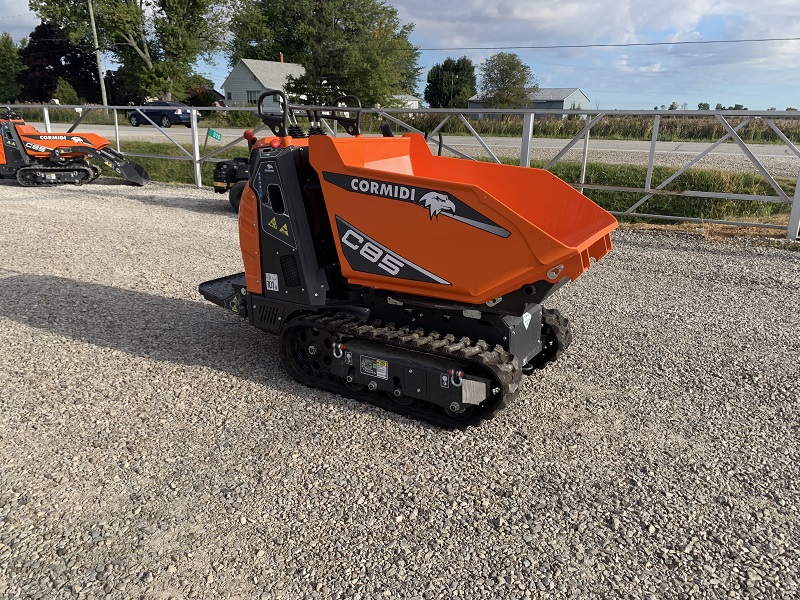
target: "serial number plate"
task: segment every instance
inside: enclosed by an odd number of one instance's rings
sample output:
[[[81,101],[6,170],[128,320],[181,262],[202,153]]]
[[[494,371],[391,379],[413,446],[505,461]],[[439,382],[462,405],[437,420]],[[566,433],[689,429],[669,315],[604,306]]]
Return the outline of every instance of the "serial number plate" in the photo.
[[[360,368],[362,374],[373,377],[386,380],[388,379],[388,361],[367,356],[361,356],[360,361]]]

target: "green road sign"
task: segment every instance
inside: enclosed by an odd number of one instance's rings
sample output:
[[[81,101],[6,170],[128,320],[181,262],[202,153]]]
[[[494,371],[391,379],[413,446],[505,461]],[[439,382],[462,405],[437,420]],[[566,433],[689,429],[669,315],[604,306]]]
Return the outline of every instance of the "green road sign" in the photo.
[[[210,137],[218,141],[222,141],[222,135],[221,133],[209,128],[208,131],[208,137]]]

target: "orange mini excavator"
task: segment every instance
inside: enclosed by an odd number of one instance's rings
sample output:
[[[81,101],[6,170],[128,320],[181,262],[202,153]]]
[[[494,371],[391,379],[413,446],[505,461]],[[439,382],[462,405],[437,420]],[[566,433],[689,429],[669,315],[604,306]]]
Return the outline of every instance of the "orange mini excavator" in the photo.
[[[241,197],[238,232],[245,271],[201,284],[198,290],[205,298],[247,319],[252,325],[279,335],[280,357],[288,372],[298,381],[444,427],[463,428],[490,416],[520,389],[521,378],[555,360],[573,339],[568,321],[557,311],[541,305],[553,292],[582,273],[611,250],[610,232],[618,226],[614,217],[548,171],[433,155],[422,135],[365,137],[360,134],[361,106],[353,96],[338,99],[335,107],[290,106],[282,92],[268,91],[259,99],[259,115],[277,137],[256,142],[251,150],[248,182]],[[328,137],[319,125],[322,119],[337,123],[353,137]],[[296,116],[305,114],[311,125],[308,133],[299,127]]]
[[[109,147],[110,142],[97,134],[87,133],[42,133],[26,123],[19,115],[7,108],[0,110],[0,178],[15,178],[22,186],[49,186],[63,184],[79,185],[93,181],[102,173],[100,165],[105,165],[135,185],[145,185],[150,179],[145,170],[137,164],[125,160],[120,154]]]

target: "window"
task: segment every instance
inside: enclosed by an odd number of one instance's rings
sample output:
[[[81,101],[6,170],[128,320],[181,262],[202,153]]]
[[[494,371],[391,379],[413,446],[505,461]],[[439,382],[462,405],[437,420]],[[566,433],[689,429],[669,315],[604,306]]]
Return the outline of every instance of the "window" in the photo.
[[[227,100],[232,100],[232,92],[227,92]]]
[[[260,96],[260,91],[258,90],[253,91],[249,90],[246,93],[247,99],[247,103],[250,104],[255,104],[258,100],[259,94]]]

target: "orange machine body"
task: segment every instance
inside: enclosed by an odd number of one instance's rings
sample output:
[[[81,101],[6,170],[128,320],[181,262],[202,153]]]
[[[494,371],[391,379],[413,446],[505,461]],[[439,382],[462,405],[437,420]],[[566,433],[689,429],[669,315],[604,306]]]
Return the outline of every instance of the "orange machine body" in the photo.
[[[344,277],[351,283],[378,289],[474,304],[482,304],[541,281],[551,285],[576,278],[611,249],[610,232],[618,226],[613,216],[548,171],[434,156],[420,134],[389,138],[336,138],[320,136],[290,140],[292,145],[308,147],[310,163],[319,178]],[[239,219],[240,240],[249,292],[262,293],[258,224],[255,195],[249,187],[242,196]],[[361,269],[362,258],[381,268]],[[401,267],[414,278],[405,278],[399,272]]]
[[[554,175],[543,170],[434,156],[420,134],[393,138],[311,138],[309,148],[310,162],[319,175],[332,228],[342,262],[342,272],[350,283],[474,304],[484,303],[539,281],[555,283],[566,278],[573,280],[611,249],[610,232],[618,226],[614,217]],[[432,275],[425,282],[377,275],[355,269],[345,258],[342,244],[365,246],[362,233],[378,242],[382,249],[398,255]],[[342,235],[342,220],[356,233]],[[369,247],[368,260],[378,252]]]
[[[34,127],[23,122],[15,123],[16,130],[20,137],[26,153],[31,156],[39,158],[47,158],[53,150],[66,147],[77,149],[86,148],[102,149],[108,146],[110,142],[102,136],[92,133],[68,133],[60,132],[50,133],[40,132]],[[63,153],[64,157],[81,154],[80,151]]]

